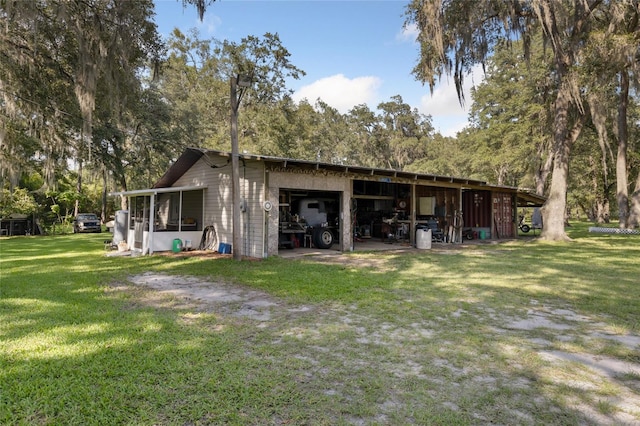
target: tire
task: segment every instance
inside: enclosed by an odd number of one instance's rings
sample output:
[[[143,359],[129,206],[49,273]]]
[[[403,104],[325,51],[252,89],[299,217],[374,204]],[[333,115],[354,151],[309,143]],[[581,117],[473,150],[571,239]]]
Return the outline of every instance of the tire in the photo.
[[[530,231],[530,226],[525,224],[524,223],[521,227],[522,232],[527,233]]]
[[[324,249],[329,249],[333,244],[334,237],[331,231],[327,228],[316,228],[313,232],[313,240],[314,244],[317,248]]]

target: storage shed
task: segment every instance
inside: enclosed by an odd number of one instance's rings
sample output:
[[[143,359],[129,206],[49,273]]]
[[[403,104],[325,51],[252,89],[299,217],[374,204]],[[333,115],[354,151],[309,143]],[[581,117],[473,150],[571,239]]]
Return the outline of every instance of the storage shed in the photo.
[[[401,238],[413,244],[418,227],[434,228],[434,234],[461,242],[463,232],[474,232],[479,238],[514,238],[517,234],[517,206],[541,206],[545,199],[514,187],[490,185],[483,181],[452,177],[247,154],[240,154],[240,248],[244,256],[260,258],[277,255],[280,250],[289,250],[307,246],[352,251],[356,238]],[[171,250],[174,239],[191,242],[197,248],[205,230],[214,230],[217,248],[222,244],[226,247],[232,242],[232,194],[231,153],[189,147],[151,189],[112,193],[129,198],[128,244],[131,249],[147,253]]]

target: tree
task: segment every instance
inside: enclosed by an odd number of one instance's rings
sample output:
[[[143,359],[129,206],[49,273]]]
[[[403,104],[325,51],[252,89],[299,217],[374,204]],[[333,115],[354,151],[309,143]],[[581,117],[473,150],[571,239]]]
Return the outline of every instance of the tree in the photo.
[[[247,36],[239,43],[209,39],[202,40],[197,30],[191,30],[187,35],[175,28],[168,42],[168,57],[162,67],[157,88],[173,110],[172,131],[182,144],[195,143],[205,147],[217,149],[228,149],[230,143],[229,138],[228,117],[230,109],[229,98],[229,79],[238,74],[252,76],[253,85],[251,90],[246,91],[242,101],[243,111],[239,118],[239,132],[246,149],[255,146],[265,146],[264,138],[268,132],[269,114],[278,121],[280,113],[273,107],[280,104],[285,105],[290,92],[285,85],[286,77],[298,78],[305,73],[289,62],[289,52],[282,45],[277,34],[266,33],[263,37]]]
[[[44,167],[45,189],[55,187],[56,169],[66,169],[68,160],[73,158],[79,166],[77,192],[81,193],[84,164],[100,165],[100,160],[94,157],[93,135],[96,104],[111,111],[108,120],[125,134],[129,129],[121,127],[132,96],[140,93],[141,82],[139,74],[143,67],[158,61],[162,47],[155,25],[152,21],[153,5],[151,1],[98,0],[91,2],[71,2],[51,0],[38,2],[2,2],[0,41],[0,84],[5,90],[0,126],[6,128],[9,121],[33,129],[32,136],[38,141]]]
[[[598,12],[600,16],[594,29],[591,33],[581,61],[584,72],[583,76],[584,84],[590,87],[589,103],[592,120],[597,129],[602,149],[613,151],[610,144],[609,133],[614,134],[617,142],[616,153],[610,152],[611,158],[615,158],[616,186],[616,202],[620,227],[625,229],[629,224],[630,218],[628,184],[628,173],[629,125],[628,114],[629,110],[630,86],[635,82],[633,89],[638,89],[637,76],[640,71],[637,54],[637,40],[640,29],[640,3],[636,0],[626,0],[613,2],[605,2]],[[603,157],[610,153],[603,151]],[[616,112],[608,115],[608,111]]]
[[[353,145],[350,152],[351,163],[369,167],[384,167],[385,163],[385,159],[388,154],[384,141],[382,125],[375,113],[365,104],[360,104],[352,108],[349,112],[346,117],[350,132],[355,138]]]
[[[5,218],[12,214],[24,214],[29,215],[35,213],[37,210],[38,206],[32,194],[31,194],[24,188],[18,188],[11,192],[6,189],[0,189],[0,218]]]
[[[215,40],[201,39],[197,30],[193,29],[186,34],[175,28],[167,41],[168,54],[161,66],[156,87],[171,110],[170,129],[178,145],[183,146],[195,143],[208,148],[219,148],[228,145],[228,135],[229,93],[228,82],[222,73],[220,56],[214,54]]]
[[[536,37],[531,48],[531,61],[527,61],[522,52],[521,42],[506,43],[502,42],[497,45],[493,56],[487,60],[485,80],[471,91],[473,100],[470,112],[471,128],[461,135],[465,140],[467,148],[475,153],[469,160],[479,174],[486,170],[491,170],[492,174],[483,177],[501,185],[526,186],[535,187],[538,194],[543,196],[544,190],[545,174],[549,172],[550,162],[549,143],[552,138],[551,123],[548,111],[554,92],[548,77],[551,66],[548,53],[543,49],[541,37]]]
[[[462,176],[470,178],[484,179],[487,175],[481,174],[471,168],[471,150],[465,137],[465,131],[458,133],[457,137],[446,137],[438,133],[426,144],[426,153],[422,158],[418,158],[407,167],[406,170],[416,172],[440,175],[445,176]]]
[[[345,164],[349,158],[350,151],[348,147],[351,143],[347,122],[345,116],[336,109],[322,101],[318,100],[315,107],[317,118],[315,127],[313,128],[310,140],[312,153],[316,155],[310,159],[336,164]]]
[[[489,0],[480,2],[429,0],[414,0],[408,7],[408,21],[416,23],[420,31],[419,38],[421,53],[413,74],[422,82],[427,82],[433,91],[435,79],[443,73],[453,74],[460,98],[464,74],[478,63],[484,63],[499,41],[511,41],[517,36],[523,40],[523,51],[528,57],[532,31],[542,31],[545,41],[553,53],[553,76],[556,89],[556,96],[551,109],[554,119],[554,133],[552,150],[553,164],[549,197],[543,209],[544,228],[541,237],[550,240],[563,240],[568,238],[564,230],[570,154],[572,145],[579,135],[585,118],[581,95],[574,72],[594,20],[594,11],[603,4],[602,0],[575,0],[560,2],[549,0]]]
[[[2,92],[0,123],[3,155],[12,159],[16,153],[25,153],[31,151],[26,144],[37,143],[35,150],[39,153],[39,163],[43,168],[44,189],[55,186],[56,170],[70,157],[73,134],[68,130],[81,122],[75,118],[80,115],[73,91],[73,66],[70,60],[74,55],[75,41],[70,31],[63,23],[53,18],[55,5],[31,2],[3,2],[0,17],[0,88]],[[8,177],[14,186],[19,178],[19,171],[14,167],[19,162],[7,161],[0,164],[1,174]]]
[[[417,109],[413,109],[405,103],[400,95],[394,95],[389,102],[383,102],[378,105],[381,115],[380,119],[387,146],[386,167],[401,170],[416,159],[423,157],[426,152],[426,144],[433,132],[433,128],[431,124],[431,117],[419,113]]]
[[[202,21],[205,12],[207,7],[215,2],[215,0],[182,0],[183,7],[186,7],[187,5],[191,5],[195,6],[198,14],[199,19]]]

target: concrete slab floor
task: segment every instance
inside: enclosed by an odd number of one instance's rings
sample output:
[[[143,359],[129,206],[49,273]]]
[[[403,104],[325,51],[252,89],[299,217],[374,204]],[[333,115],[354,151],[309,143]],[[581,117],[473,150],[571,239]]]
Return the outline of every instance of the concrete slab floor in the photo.
[[[361,242],[356,242],[354,246],[354,252],[378,251],[404,251],[408,252],[415,251],[424,251],[424,249],[418,249],[407,242],[401,242],[387,243],[383,242],[378,239],[368,239]],[[331,249],[306,248],[302,247],[298,248],[290,249],[283,248],[278,250],[278,256],[285,258],[293,258],[309,256],[321,256],[342,255],[341,251],[337,249],[335,244]],[[463,249],[465,246],[483,244],[497,244],[508,240],[472,240],[463,242],[463,244],[457,243],[452,244],[448,243],[440,243],[432,242],[432,250],[450,250]]]

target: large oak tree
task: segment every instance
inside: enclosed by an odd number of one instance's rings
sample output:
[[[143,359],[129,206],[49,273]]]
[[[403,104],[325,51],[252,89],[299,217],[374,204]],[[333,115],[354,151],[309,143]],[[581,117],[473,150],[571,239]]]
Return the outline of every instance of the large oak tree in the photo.
[[[584,109],[575,71],[581,52],[585,45],[594,20],[594,11],[603,5],[603,0],[569,0],[560,2],[552,0],[488,0],[480,2],[471,2],[464,0],[414,0],[408,7],[408,22],[417,24],[419,29],[420,57],[414,71],[415,76],[433,89],[436,79],[444,73],[453,74],[460,97],[464,76],[474,65],[485,62],[499,41],[509,41],[519,38],[523,40],[524,52],[528,54],[532,31],[542,31],[546,43],[553,53],[553,76],[557,90],[552,109],[554,119],[553,130],[553,165],[549,195],[543,210],[544,229],[541,237],[550,240],[563,240],[568,238],[564,229],[567,200],[567,188],[571,147],[579,135],[585,120]]]

